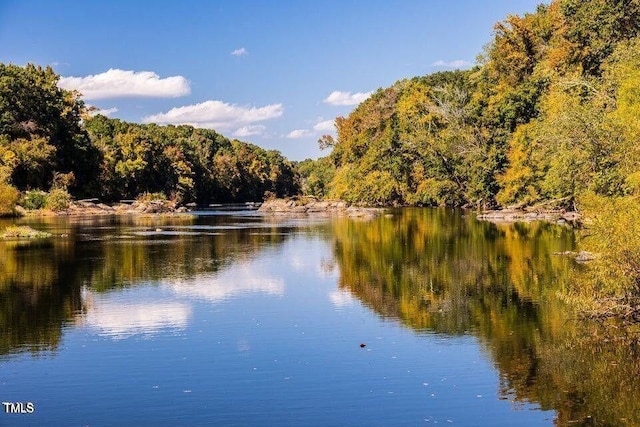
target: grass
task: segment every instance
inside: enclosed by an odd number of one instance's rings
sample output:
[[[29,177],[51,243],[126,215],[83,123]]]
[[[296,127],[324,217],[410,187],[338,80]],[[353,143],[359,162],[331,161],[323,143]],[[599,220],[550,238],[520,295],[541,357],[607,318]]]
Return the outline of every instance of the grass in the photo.
[[[5,239],[18,239],[27,238],[31,239],[40,238],[47,238],[52,236],[52,234],[47,232],[36,230],[28,226],[8,226],[0,236],[0,238]]]

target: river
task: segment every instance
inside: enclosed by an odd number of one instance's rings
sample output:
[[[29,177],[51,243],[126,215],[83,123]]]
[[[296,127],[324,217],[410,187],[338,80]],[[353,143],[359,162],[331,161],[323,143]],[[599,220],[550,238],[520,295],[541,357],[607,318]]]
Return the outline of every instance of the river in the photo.
[[[463,426],[556,425],[640,425],[640,348],[635,334],[582,320],[561,301],[566,284],[585,272],[586,266],[554,253],[576,249],[576,237],[570,228],[546,223],[495,225],[458,211],[439,209],[401,209],[375,219],[263,217],[252,211],[203,211],[194,216],[165,217],[69,218],[22,219],[17,222],[55,234],[50,240],[0,242],[0,400],[0,425],[86,426],[269,425],[459,425]]]

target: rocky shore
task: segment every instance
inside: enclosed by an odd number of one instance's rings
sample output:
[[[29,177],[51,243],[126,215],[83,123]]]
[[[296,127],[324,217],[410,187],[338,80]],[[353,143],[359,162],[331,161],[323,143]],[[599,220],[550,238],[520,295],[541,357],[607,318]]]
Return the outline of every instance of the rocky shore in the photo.
[[[20,213],[23,215],[34,216],[91,216],[114,215],[167,214],[185,212],[189,211],[186,207],[177,207],[175,202],[166,200],[138,201],[134,201],[131,203],[119,203],[112,205],[101,203],[94,199],[89,200],[81,200],[71,202],[68,208],[57,212],[43,210],[27,211],[23,209]]]
[[[578,212],[569,212],[562,210],[533,210],[511,209],[504,209],[502,210],[493,210],[481,212],[477,215],[477,219],[493,222],[519,222],[544,221],[562,223],[576,223],[581,221],[582,217]]]
[[[383,209],[352,206],[343,201],[322,201],[311,198],[301,198],[297,199],[271,199],[264,202],[258,210],[258,212],[275,215],[341,215],[350,217],[365,218],[372,218],[383,213]]]

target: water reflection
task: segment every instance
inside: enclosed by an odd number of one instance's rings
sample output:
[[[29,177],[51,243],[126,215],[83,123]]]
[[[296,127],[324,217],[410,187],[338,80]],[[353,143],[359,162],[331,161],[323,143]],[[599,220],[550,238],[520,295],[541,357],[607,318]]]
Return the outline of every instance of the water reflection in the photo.
[[[203,225],[201,219],[190,216],[172,217],[66,218],[27,219],[22,222],[52,232],[56,237],[42,241],[0,241],[0,355],[26,351],[53,351],[60,345],[63,325],[79,323],[94,328],[104,334],[121,337],[139,333],[148,333],[167,327],[183,328],[189,319],[190,308],[183,303],[145,302],[132,306],[130,296],[121,290],[147,283],[162,283],[176,295],[219,301],[232,295],[250,291],[283,294],[283,283],[276,278],[260,280],[260,270],[251,271],[248,265],[230,273],[227,267],[235,260],[247,261],[250,254],[270,246],[281,244],[295,226],[285,221],[264,221],[257,224],[255,218],[236,218],[234,226],[227,228],[228,218],[208,217]],[[136,237],[133,233],[160,228],[169,233]],[[224,229],[224,233],[202,232],[211,228]],[[256,227],[266,232],[258,234],[251,232]],[[9,221],[0,221],[0,229],[7,225]],[[120,293],[107,293],[119,289]]]
[[[438,333],[444,340],[454,335],[474,336],[500,374],[499,396],[515,405],[531,403],[556,413],[556,425],[640,425],[640,345],[635,331],[616,329],[578,320],[558,297],[566,283],[589,270],[553,253],[576,249],[574,235],[569,228],[543,223],[499,225],[479,222],[456,211],[406,209],[370,222],[336,219],[329,223],[311,223],[216,216],[172,219],[102,219],[79,222],[46,219],[36,225],[63,237],[26,245],[0,241],[0,355],[57,350],[66,325],[75,325],[117,339],[186,329],[193,320],[196,304],[221,304],[246,294],[282,297],[290,290],[269,263],[280,263],[281,269],[336,281],[337,287],[319,295],[321,301],[309,301],[309,310],[324,302],[338,312],[363,304],[380,317],[397,320],[420,335]],[[330,252],[292,253],[286,259],[278,258],[277,251],[285,242],[298,239],[302,225],[307,237],[330,243]],[[254,342],[240,336],[233,344],[236,352],[249,353]]]
[[[501,374],[501,398],[512,402],[516,408],[520,402],[538,403],[542,409],[556,410],[556,425],[640,425],[640,405],[637,400],[640,387],[640,346],[636,333],[580,320],[558,297],[568,280],[574,280],[588,268],[553,253],[575,249],[574,235],[570,229],[546,223],[502,224],[478,223],[474,219],[443,210],[404,210],[392,218],[379,218],[374,223],[340,222],[335,225],[334,250],[340,273],[339,285],[382,316],[397,319],[416,330],[452,334],[472,333],[477,337]]]
[[[188,304],[177,302],[151,301],[146,302],[139,295],[135,295],[135,291],[128,291],[116,294],[112,293],[102,294],[84,288],[82,293],[84,313],[77,318],[76,324],[88,327],[97,330],[99,334],[105,335],[115,338],[125,338],[132,335],[141,334],[148,335],[160,331],[184,329],[187,325],[192,311]]]
[[[338,290],[330,292],[329,296],[330,300],[335,307],[340,308],[353,305],[355,301],[355,299],[352,294],[344,290]]]
[[[396,317],[416,329],[459,334],[482,327],[477,319],[483,313],[505,307],[517,306],[520,314],[528,318],[540,315],[536,304],[549,292],[556,293],[557,285],[565,281],[570,271],[569,261],[552,253],[572,249],[574,245],[573,235],[568,229],[544,223],[501,225],[477,222],[475,219],[444,210],[404,210],[393,218],[379,218],[374,223],[340,222],[335,225],[334,250],[340,273],[340,287],[351,292],[383,316]]]
[[[241,267],[220,271],[214,274],[200,274],[190,279],[172,280],[167,284],[175,294],[180,296],[205,300],[211,302],[220,302],[232,297],[252,293],[262,293],[272,295],[283,295],[285,286],[283,278],[270,276],[261,266],[254,263],[249,262]]]

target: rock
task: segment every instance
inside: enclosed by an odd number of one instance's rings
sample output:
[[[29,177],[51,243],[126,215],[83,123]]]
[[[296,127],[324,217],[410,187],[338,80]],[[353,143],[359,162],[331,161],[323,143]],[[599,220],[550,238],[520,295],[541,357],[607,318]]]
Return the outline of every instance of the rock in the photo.
[[[346,215],[350,217],[367,218],[371,218],[382,213],[382,209],[350,206],[345,202],[339,201],[319,201],[314,198],[302,198],[298,199],[271,199],[264,202],[257,211],[263,213],[290,215],[312,214],[321,215]]]
[[[27,210],[25,209],[21,206],[17,205],[18,206],[15,206],[14,210],[16,214],[16,215],[20,216],[24,216],[27,214]]]
[[[153,200],[149,201],[135,201],[130,207],[131,210],[138,213],[162,213],[175,212],[176,208],[174,202],[166,200]]]
[[[553,255],[567,256],[575,259],[576,262],[584,263],[585,262],[591,261],[597,258],[597,255],[590,252],[584,251],[577,252],[571,251],[565,251],[563,252],[553,252]]]
[[[107,205],[103,203],[98,203],[100,204],[95,205],[99,208],[106,211],[110,211],[115,210],[112,207]]]
[[[544,221],[557,222],[561,220],[573,223],[580,221],[581,215],[576,212],[566,212],[562,210],[553,210],[531,209],[527,210],[507,208],[508,209],[484,211],[477,215],[477,220],[484,220],[492,222],[517,222]]]
[[[581,220],[582,219],[582,215],[580,213],[576,212],[567,212],[563,214],[562,218],[570,222],[576,222]]]
[[[594,254],[586,251],[580,251],[574,259],[578,262],[586,262],[594,260],[596,258]]]
[[[85,199],[72,202],[66,210],[54,213],[50,212],[48,214],[60,216],[90,216],[139,214],[152,213],[156,214],[163,213],[186,212],[186,208],[178,210],[174,202],[165,200],[156,200],[144,202],[140,201],[134,201],[130,204],[122,203],[118,203],[112,206],[104,203],[97,203],[98,199]],[[29,214],[44,215],[48,211],[30,211]]]

